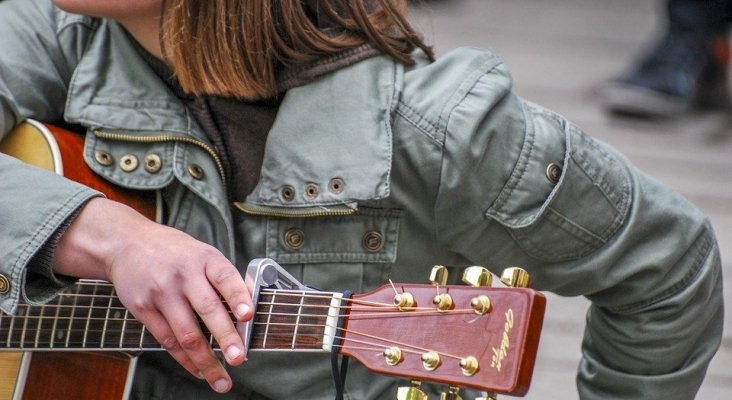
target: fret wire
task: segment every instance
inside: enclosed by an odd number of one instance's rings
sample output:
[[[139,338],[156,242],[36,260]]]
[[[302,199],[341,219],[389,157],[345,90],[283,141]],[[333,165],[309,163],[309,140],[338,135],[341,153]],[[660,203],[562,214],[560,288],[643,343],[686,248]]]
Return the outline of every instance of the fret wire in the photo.
[[[52,327],[50,344],[50,348],[53,348],[55,344],[56,331],[58,320],[59,315],[61,308],[62,307],[56,307],[55,311],[53,324]],[[62,300],[58,296],[56,300],[58,305],[60,305],[60,301]]]
[[[39,346],[39,335],[41,330],[41,326],[44,319],[43,315],[45,310],[45,309],[44,305],[40,305],[40,318],[37,325],[38,329],[36,331],[34,342],[34,346],[37,347]]]
[[[28,316],[30,315],[31,307],[26,305],[25,310],[25,317],[23,321],[23,326],[22,326],[20,342],[21,346],[25,346],[25,338],[27,330]]]
[[[92,311],[94,307],[94,296],[98,287],[99,286],[96,285],[92,286],[92,292],[91,301],[87,315],[83,337],[82,344],[83,347],[86,347],[86,344],[88,335],[88,331],[90,322],[90,318],[92,317]]]
[[[101,339],[100,341],[102,345],[102,348],[105,342],[107,331],[109,320],[110,312],[111,312],[115,289],[113,288],[112,288],[107,305],[107,310],[106,310]]]
[[[141,325],[142,329],[141,328],[140,335],[139,344],[140,348],[143,348],[144,339],[145,335],[145,331],[146,329],[144,325]]]
[[[269,314],[267,318],[267,323],[265,329],[265,334],[262,348],[266,348],[266,343],[268,336],[269,328],[269,324],[271,320],[273,304],[270,304],[269,309]],[[272,294],[272,298],[274,301],[275,295],[275,294]]]
[[[297,339],[297,334],[299,327],[299,322],[301,317],[302,307],[303,301],[304,303],[305,296],[302,296],[300,300],[300,306],[298,309],[298,313],[296,318],[294,331],[293,334],[293,338],[291,348],[295,349],[296,337]]]
[[[7,338],[6,345],[7,347],[11,347],[12,339],[12,334],[15,323],[15,317],[16,316],[12,315],[10,317],[10,323],[8,331],[9,333]]]
[[[121,332],[120,334],[119,347],[122,348],[124,343],[123,339],[125,334],[126,325],[127,323],[129,310],[125,310],[122,326]]]
[[[70,313],[69,324],[67,328],[65,342],[65,347],[68,348],[70,340],[74,317],[76,304],[77,304],[77,297],[73,297],[73,305],[71,306]],[[80,287],[81,286],[77,286],[76,289],[77,295]]]

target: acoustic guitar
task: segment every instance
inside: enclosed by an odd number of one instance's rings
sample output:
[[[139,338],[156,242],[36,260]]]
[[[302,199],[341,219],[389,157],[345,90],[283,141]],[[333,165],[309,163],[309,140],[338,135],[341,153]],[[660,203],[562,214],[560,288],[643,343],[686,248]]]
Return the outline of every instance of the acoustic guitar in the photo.
[[[540,292],[527,288],[528,279],[522,270],[513,267],[503,272],[501,283],[491,284],[492,275],[483,267],[468,267],[463,275],[464,285],[445,285],[445,267],[435,266],[430,284],[387,284],[373,291],[348,297],[341,293],[316,291],[299,283],[272,259],[257,259],[250,262],[245,277],[253,297],[255,315],[252,321],[237,326],[249,351],[297,351],[332,352],[355,359],[373,372],[405,378],[413,384],[399,389],[399,399],[427,399],[417,384],[421,381],[444,383],[448,386],[444,399],[458,399],[457,387],[467,387],[487,392],[523,396],[529,389],[547,300]],[[164,351],[149,333],[121,304],[112,285],[106,282],[82,280],[47,304],[41,305],[22,304],[15,315],[0,314],[0,399],[125,399],[128,395],[135,364],[134,354],[144,351]],[[0,152],[51,170],[104,192],[108,197],[132,205],[152,219],[157,213],[156,194],[124,190],[100,179],[81,161],[83,138],[75,133],[27,120],[0,142]],[[219,346],[202,323],[202,329],[216,351]]]

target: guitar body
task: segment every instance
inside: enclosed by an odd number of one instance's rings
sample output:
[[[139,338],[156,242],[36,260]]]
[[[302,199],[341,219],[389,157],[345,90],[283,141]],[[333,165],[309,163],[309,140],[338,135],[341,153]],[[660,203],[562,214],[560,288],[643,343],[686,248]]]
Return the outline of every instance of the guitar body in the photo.
[[[0,352],[0,400],[16,400],[67,399],[72,400],[121,399],[126,398],[134,365],[134,358],[124,352],[41,352]],[[66,130],[29,120],[18,126],[0,142],[0,151],[28,163],[57,173],[100,191],[110,198],[131,206],[155,221],[157,214],[155,194],[135,191],[121,188],[99,178],[83,161],[83,136]],[[29,385],[25,382],[35,382]]]

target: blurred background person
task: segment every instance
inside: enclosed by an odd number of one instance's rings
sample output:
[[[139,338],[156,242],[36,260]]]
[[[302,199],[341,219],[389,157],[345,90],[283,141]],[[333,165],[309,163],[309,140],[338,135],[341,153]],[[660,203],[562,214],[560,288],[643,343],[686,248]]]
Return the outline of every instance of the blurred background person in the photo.
[[[666,9],[668,20],[664,35],[624,73],[604,86],[600,92],[604,107],[609,111],[618,114],[646,117],[667,117],[697,110],[723,109],[729,107],[730,102],[727,84],[730,52],[728,36],[732,15],[732,0],[668,0]]]

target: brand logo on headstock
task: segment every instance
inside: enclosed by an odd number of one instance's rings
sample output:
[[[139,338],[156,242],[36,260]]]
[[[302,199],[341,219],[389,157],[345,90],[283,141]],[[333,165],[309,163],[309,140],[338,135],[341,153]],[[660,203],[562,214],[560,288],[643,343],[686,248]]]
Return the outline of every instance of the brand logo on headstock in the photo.
[[[500,372],[503,361],[507,355],[507,352],[510,346],[510,342],[509,333],[512,329],[514,325],[514,315],[512,309],[509,309],[505,314],[506,321],[504,325],[504,328],[500,345],[498,348],[494,347],[492,348],[493,354],[491,363],[491,367],[495,368],[496,370]]]

